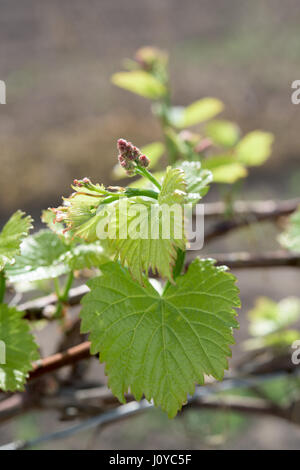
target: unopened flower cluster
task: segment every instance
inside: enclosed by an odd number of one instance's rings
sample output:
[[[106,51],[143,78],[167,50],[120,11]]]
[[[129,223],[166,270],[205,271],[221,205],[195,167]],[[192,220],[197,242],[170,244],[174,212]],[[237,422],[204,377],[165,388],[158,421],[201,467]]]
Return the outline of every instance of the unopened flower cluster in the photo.
[[[135,174],[135,170],[138,166],[145,168],[149,165],[149,160],[146,156],[142,154],[140,150],[130,142],[129,142],[124,139],[119,139],[117,145],[119,152],[118,160],[121,166],[126,171],[128,176],[132,176]]]

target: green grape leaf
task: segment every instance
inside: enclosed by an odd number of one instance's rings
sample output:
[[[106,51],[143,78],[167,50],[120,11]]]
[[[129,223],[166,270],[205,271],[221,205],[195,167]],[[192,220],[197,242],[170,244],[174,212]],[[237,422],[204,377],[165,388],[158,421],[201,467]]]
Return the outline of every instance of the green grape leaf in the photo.
[[[213,175],[211,171],[206,169],[202,169],[203,164],[198,161],[184,161],[175,164],[176,168],[180,168],[184,171],[186,184],[186,202],[190,202],[195,203],[204,196],[206,195],[209,189],[209,185],[213,180]],[[149,186],[149,180],[143,177],[142,177],[130,184],[130,187],[140,188],[144,188]],[[158,181],[162,181],[165,174],[166,173],[162,171],[153,173],[153,174]]]
[[[236,148],[236,156],[239,162],[248,166],[258,166],[264,163],[268,158],[271,154],[272,149],[272,145],[274,138],[273,134],[257,130],[249,133],[239,142]]]
[[[83,244],[79,244],[72,247],[70,249],[61,259],[69,266],[72,271],[76,270],[80,270],[86,268],[98,267],[103,264],[109,261],[109,258],[105,252],[100,242],[93,242],[95,243]]]
[[[191,264],[186,274],[178,277],[175,285],[171,285],[162,296],[154,289],[147,279],[144,280],[145,288],[134,282],[126,269],[115,263],[103,264],[101,276],[87,282],[91,290],[82,300],[81,327],[83,333],[90,332],[91,348],[92,355],[100,352],[100,361],[105,363],[110,387],[121,402],[125,402],[124,395],[129,389],[138,401],[143,395],[167,412],[173,418],[187,400],[187,395],[194,393],[195,383],[204,384],[204,374],[212,376],[219,380],[223,378],[224,370],[228,368],[227,358],[231,356],[229,345],[234,342],[232,328],[238,327],[234,308],[240,305],[234,276],[226,271],[225,267],[215,267],[213,260],[202,260],[196,259]]]
[[[39,358],[37,346],[31,333],[28,322],[21,318],[25,313],[9,307],[5,304],[0,304],[0,389],[3,391],[15,391],[23,390],[25,381],[28,376],[28,372],[32,369],[32,362]]]
[[[290,218],[290,224],[287,230],[280,235],[279,238],[280,243],[286,248],[291,251],[300,252],[300,206],[299,208]]]
[[[183,170],[168,167],[163,180],[161,190],[157,201],[138,197],[131,198],[116,205],[108,223],[108,233],[112,247],[123,265],[127,265],[134,279],[143,284],[143,272],[152,269],[153,273],[158,273],[163,277],[172,281],[173,269],[177,254],[177,248],[184,250],[186,242],[184,231],[184,212],[182,208],[186,196],[184,174]],[[126,211],[127,217],[122,217]]]
[[[289,297],[284,299],[279,302],[275,302],[268,298],[264,297],[260,297],[256,301],[255,307],[248,313],[250,324],[249,331],[254,336],[261,336],[276,332],[276,331],[289,325],[297,321],[300,316],[300,300],[293,297]]]
[[[213,175],[213,181],[217,183],[224,183],[231,184],[242,178],[245,178],[248,174],[248,172],[246,168],[242,165],[238,163],[232,163],[232,164],[221,166],[217,168],[215,168],[211,170]]]
[[[78,237],[90,242],[98,241],[97,230],[97,226],[99,222],[104,217],[105,213],[101,211],[102,205],[105,206],[105,201],[108,195],[108,194],[103,185],[93,185],[97,190],[90,190],[86,188],[82,188],[77,186],[71,186],[75,191],[69,198],[64,199],[65,205],[58,208],[56,212],[61,214],[63,222],[67,225],[69,233],[71,237]]]
[[[176,203],[184,203],[186,194],[186,183],[184,171],[179,168],[175,168],[167,167],[166,172],[164,178],[162,182],[161,189],[160,193],[158,197],[158,202],[161,204],[165,203],[170,205]]]
[[[64,242],[62,238],[55,233],[48,230],[42,230],[37,233],[28,237],[22,242],[21,249],[21,255],[17,255],[15,264],[7,268],[7,274],[10,281],[14,283],[25,282],[32,282],[55,278],[74,270],[80,270],[86,268],[97,267],[109,260],[109,259],[99,241],[89,244],[81,243],[79,244],[75,243],[69,244]]]
[[[21,254],[16,257],[16,261],[14,265],[10,266],[7,270],[8,279],[12,282],[30,282],[45,279],[55,278],[70,271],[70,267],[61,260],[61,256],[67,252],[69,248],[61,239],[57,234],[48,230],[42,230],[37,233],[26,238],[21,245]]]
[[[191,126],[208,120],[213,118],[222,111],[224,107],[223,103],[219,100],[215,98],[208,97],[199,100],[184,108],[181,115],[177,111],[177,127],[183,128]]]
[[[11,265],[14,261],[15,257],[20,251],[20,245],[23,239],[27,236],[29,231],[32,227],[32,220],[30,216],[26,216],[22,211],[16,211],[10,218],[3,228],[0,234],[0,272],[7,263]]]
[[[157,141],[146,145],[140,148],[141,153],[146,155],[149,159],[150,163],[148,168],[154,168],[165,151],[165,147],[162,142]],[[117,163],[113,169],[112,175],[114,179],[122,179],[128,177],[126,173],[122,167],[118,164]]]
[[[246,177],[248,173],[246,167],[242,164],[237,161],[233,155],[217,155],[203,160],[202,163],[203,168],[208,169],[212,172],[213,176],[213,182],[218,183],[226,183],[231,184],[238,180],[238,179]]]
[[[119,87],[123,88],[137,94],[150,99],[155,100],[160,98],[166,94],[166,88],[161,82],[148,72],[140,70],[136,70],[128,72],[123,72],[115,73],[112,77],[112,83]]]
[[[56,222],[55,217],[56,219],[56,217],[55,213],[51,210],[52,209],[42,210],[42,214],[41,218],[42,222],[46,224],[50,230],[58,234],[59,235],[63,235],[63,234],[65,227],[63,223],[61,222]]]
[[[212,120],[206,124],[205,129],[205,134],[212,139],[212,141],[216,144],[226,148],[228,147],[232,147],[236,144],[238,140],[240,135],[240,131],[238,126],[233,122],[225,120]]]
[[[184,172],[187,186],[186,188],[187,196],[187,201],[196,202],[202,198],[207,193],[209,189],[209,185],[213,179],[211,171],[203,169],[202,168],[201,162],[191,161],[185,161],[179,164],[179,166]]]

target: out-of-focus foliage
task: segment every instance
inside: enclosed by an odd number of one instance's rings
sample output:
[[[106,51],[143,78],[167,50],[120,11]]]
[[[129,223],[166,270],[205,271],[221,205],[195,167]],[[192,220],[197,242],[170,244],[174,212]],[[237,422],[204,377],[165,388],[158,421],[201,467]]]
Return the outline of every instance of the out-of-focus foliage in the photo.
[[[280,235],[279,240],[284,247],[291,251],[300,252],[300,207],[290,218],[290,223],[288,228],[285,232]]]
[[[287,328],[296,322],[300,317],[300,299],[293,297],[289,297],[277,302],[265,297],[261,297],[256,300],[254,308],[248,314],[250,324],[249,331],[253,338],[246,342],[246,346],[250,348],[267,347],[283,348],[290,347],[293,342],[300,337],[300,330]]]
[[[166,53],[155,48],[147,47],[138,50],[134,60],[127,60],[126,65],[131,71],[113,74],[112,80],[115,85],[146,97],[153,101],[152,110],[160,122],[165,142],[165,147],[153,147],[159,156],[153,159],[152,167],[156,165],[163,153],[166,153],[169,164],[173,164],[179,160],[197,161],[202,163],[202,167],[211,170],[214,182],[231,184],[247,176],[249,167],[262,165],[271,155],[273,139],[273,134],[258,130],[249,133],[243,136],[237,124],[224,119],[213,119],[224,110],[224,105],[219,99],[211,97],[202,98],[187,106],[174,106],[170,101],[171,91],[167,57]],[[195,133],[185,129],[199,125],[199,132]],[[115,169],[113,174],[116,179],[121,176],[120,171]],[[145,146],[145,155],[149,150],[149,158],[153,148]]]

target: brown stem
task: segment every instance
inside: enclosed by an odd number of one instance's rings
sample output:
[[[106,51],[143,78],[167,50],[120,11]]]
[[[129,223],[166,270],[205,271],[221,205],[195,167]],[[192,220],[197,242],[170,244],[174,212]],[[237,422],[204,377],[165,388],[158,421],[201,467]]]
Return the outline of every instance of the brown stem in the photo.
[[[262,254],[253,254],[245,252],[239,252],[235,253],[223,254],[210,255],[208,256],[217,259],[217,265],[225,265],[232,269],[257,268],[280,267],[300,267],[300,254],[293,253],[289,253],[284,251],[277,251],[273,252],[269,252]]]
[[[90,341],[86,341],[82,343],[63,352],[52,355],[38,361],[34,363],[34,367],[29,376],[29,380],[31,380],[56,370],[67,365],[73,364],[78,361],[89,358],[91,356],[90,351]]]
[[[224,235],[231,231],[251,224],[269,220],[275,220],[282,216],[287,216],[296,210],[300,203],[300,199],[294,199],[280,202],[270,201],[266,201],[246,202],[238,201],[233,205],[234,215],[231,219],[225,219],[215,224],[206,231],[205,236],[205,242],[207,243],[213,239]],[[222,216],[225,212],[225,205],[220,202],[216,203],[206,204],[204,209],[205,217]]]
[[[300,204],[300,198],[293,199],[282,201],[267,200],[263,201],[237,201],[233,203],[233,211],[236,216],[250,216],[270,218],[275,218],[291,214],[293,212],[297,209]],[[226,212],[226,204],[222,202],[205,203],[205,217],[216,217],[223,216]]]

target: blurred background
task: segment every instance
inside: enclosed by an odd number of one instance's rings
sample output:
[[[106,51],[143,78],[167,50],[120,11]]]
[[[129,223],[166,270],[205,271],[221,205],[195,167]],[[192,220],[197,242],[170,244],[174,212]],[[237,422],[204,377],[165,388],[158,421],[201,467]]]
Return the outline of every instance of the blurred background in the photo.
[[[41,209],[60,204],[62,195],[68,195],[72,179],[88,176],[95,182],[111,183],[111,171],[116,162],[116,140],[122,136],[140,146],[161,138],[160,128],[151,114],[148,101],[114,86],[110,80],[112,74],[122,69],[122,59],[133,56],[138,47],[152,45],[169,51],[173,102],[179,105],[186,105],[201,97],[213,96],[222,100],[226,107],[221,116],[238,122],[243,132],[261,128],[275,134],[274,154],[261,168],[251,169],[241,195],[246,199],[287,198],[299,196],[300,175],[299,156],[300,105],[291,104],[291,83],[300,77],[300,3],[296,0],[226,0],[191,0],[184,2],[177,0],[127,0],[70,0],[41,2],[37,0],[0,0],[0,79],[7,83],[7,104],[0,106],[0,221],[1,225],[12,212],[20,208],[32,214],[38,224]],[[113,425],[94,438],[93,445],[98,448],[208,448],[216,446],[226,448],[299,448],[300,429],[273,418],[245,418],[231,413],[187,412],[183,418],[171,422],[158,411],[151,411],[129,422]],[[239,274],[239,283],[245,312],[252,305],[255,297],[264,294],[278,300],[289,295],[298,295],[299,282],[293,270],[283,269],[279,271],[262,270]],[[255,232],[246,230],[209,245],[212,252],[242,249],[273,248],[276,244],[273,229],[268,224]],[[33,435],[57,427],[57,417],[47,413],[41,417],[30,415],[5,428],[3,442],[13,437]],[[90,437],[85,436],[54,444],[59,448],[84,448]],[[209,195],[209,201],[218,199],[220,191],[215,185]],[[239,341],[247,334],[246,321],[237,335]],[[51,331],[44,334],[46,345]]]

